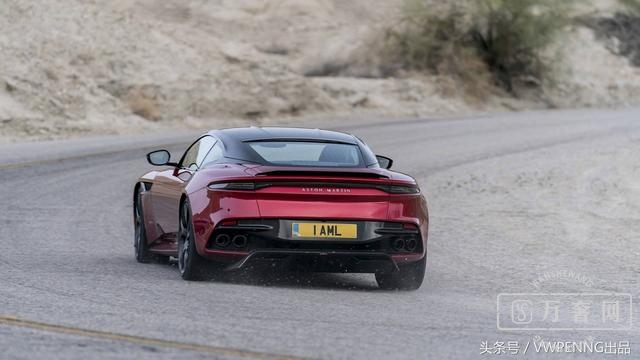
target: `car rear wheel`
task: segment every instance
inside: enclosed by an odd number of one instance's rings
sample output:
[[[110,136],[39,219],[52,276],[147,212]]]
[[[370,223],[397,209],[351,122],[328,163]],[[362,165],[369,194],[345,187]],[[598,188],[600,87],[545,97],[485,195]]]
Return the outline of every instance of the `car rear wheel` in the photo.
[[[152,260],[152,255],[148,248],[145,225],[144,223],[143,210],[141,200],[142,189],[139,189],[136,195],[136,201],[134,207],[134,214],[135,228],[134,243],[135,257],[138,262],[143,263],[147,263]]]
[[[381,289],[390,290],[415,290],[421,287],[425,274],[426,266],[426,255],[421,260],[413,263],[399,265],[399,271],[391,273],[376,273],[375,275],[377,283]]]
[[[197,252],[196,248],[191,209],[188,200],[185,200],[182,205],[180,213],[179,229],[178,234],[178,266],[182,278],[189,281],[202,280],[205,276],[206,262]]]

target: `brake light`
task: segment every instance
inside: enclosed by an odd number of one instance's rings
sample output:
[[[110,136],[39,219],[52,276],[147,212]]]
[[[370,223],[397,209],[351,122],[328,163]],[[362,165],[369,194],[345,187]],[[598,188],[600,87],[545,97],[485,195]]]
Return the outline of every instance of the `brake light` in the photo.
[[[213,183],[208,186],[209,190],[229,190],[250,191],[255,190],[255,184],[251,182],[229,182],[227,183]]]
[[[390,185],[385,187],[385,191],[386,191],[392,194],[415,194],[419,193],[419,188],[411,186]]]

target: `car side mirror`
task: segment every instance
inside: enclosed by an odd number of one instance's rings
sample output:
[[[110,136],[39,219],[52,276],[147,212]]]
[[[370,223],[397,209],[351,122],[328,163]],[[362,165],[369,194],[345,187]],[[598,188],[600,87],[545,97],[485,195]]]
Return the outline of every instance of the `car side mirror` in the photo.
[[[169,151],[165,150],[157,150],[147,154],[147,160],[151,165],[158,166],[177,166],[177,163],[170,163],[170,155]]]
[[[393,160],[390,158],[384,156],[378,155],[376,155],[377,160],[380,166],[381,167],[385,169],[389,169],[391,168],[393,164]]]

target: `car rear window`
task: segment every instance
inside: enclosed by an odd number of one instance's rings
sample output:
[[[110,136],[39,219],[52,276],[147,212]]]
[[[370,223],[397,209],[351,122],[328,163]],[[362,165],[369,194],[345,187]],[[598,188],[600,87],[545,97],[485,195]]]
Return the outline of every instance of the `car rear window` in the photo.
[[[359,147],[351,144],[298,141],[257,141],[248,143],[253,150],[268,163],[276,165],[293,166],[336,167],[360,167],[362,163],[362,159]]]

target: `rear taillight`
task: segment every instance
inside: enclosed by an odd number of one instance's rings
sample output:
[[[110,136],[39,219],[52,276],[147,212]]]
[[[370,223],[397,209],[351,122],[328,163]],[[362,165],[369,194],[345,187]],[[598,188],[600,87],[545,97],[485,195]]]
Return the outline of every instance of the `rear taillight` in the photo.
[[[287,186],[317,186],[334,187],[338,186],[346,188],[376,188],[391,194],[416,194],[420,193],[419,187],[408,185],[385,185],[350,183],[337,183],[325,182],[321,183],[313,182],[281,182],[277,183],[269,182],[237,182],[231,181],[229,182],[221,182],[208,184],[208,188],[211,190],[249,191],[260,190],[274,185]]]
[[[419,188],[411,186],[389,185],[391,186],[385,186],[384,189],[387,192],[393,194],[418,194],[419,192]]]
[[[251,182],[228,182],[224,183],[213,183],[208,185],[209,190],[231,190],[246,191],[250,191],[255,190],[255,183]]]
[[[416,225],[409,223],[404,223],[403,225],[403,229],[408,230],[418,230],[418,227]]]

